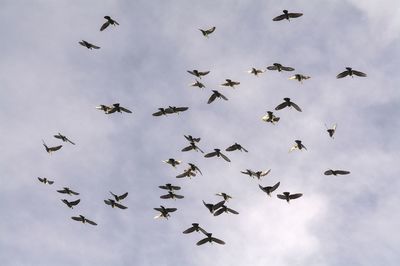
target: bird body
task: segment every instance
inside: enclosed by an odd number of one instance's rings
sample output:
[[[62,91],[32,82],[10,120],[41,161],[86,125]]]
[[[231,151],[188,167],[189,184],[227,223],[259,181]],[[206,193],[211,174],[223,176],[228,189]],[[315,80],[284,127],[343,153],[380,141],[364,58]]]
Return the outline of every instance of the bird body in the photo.
[[[204,37],[208,38],[208,36],[214,32],[216,28],[215,26],[212,27],[208,29],[199,29],[202,33]]]
[[[214,152],[211,152],[205,155],[204,157],[208,158],[216,156],[216,157],[220,157],[224,159],[225,161],[230,162],[231,162],[229,158],[227,156],[220,152],[220,149],[214,149]]]
[[[297,111],[302,112],[301,108],[296,104],[297,103],[292,102],[290,98],[284,98],[284,102],[278,105],[275,109],[276,110],[280,110],[286,107],[294,107]]]
[[[295,140],[295,144],[293,145],[289,151],[289,152],[293,152],[292,151],[297,149],[299,150],[303,150],[303,149],[307,150],[307,148],[303,145],[301,140]]]
[[[295,18],[299,17],[303,15],[302,13],[289,13],[288,10],[283,10],[283,14],[280,15],[274,18],[273,17],[273,21],[280,21],[284,19],[288,20],[289,22],[290,20],[290,18]]]
[[[272,111],[267,111],[267,114],[262,117],[262,119],[264,122],[268,122],[274,124],[280,120],[280,117],[275,116]]]
[[[291,67],[287,67],[282,65],[283,64],[278,63],[274,63],[272,66],[268,66],[267,69],[270,70],[274,71],[275,70],[280,71],[278,72],[285,71],[294,71],[295,69]]]
[[[178,209],[174,208],[165,208],[165,207],[161,205],[160,208],[154,208],[154,210],[158,211],[161,213],[153,218],[156,219],[161,218],[163,217],[167,219],[168,219],[169,216],[170,218],[170,214],[168,213],[174,212]]]
[[[80,200],[80,199],[73,201],[69,201],[65,199],[62,199],[62,202],[66,204],[69,208],[73,209],[73,206],[75,206],[79,204]]]
[[[283,192],[283,194],[279,194],[276,196],[280,199],[286,200],[289,204],[290,200],[291,200],[299,198],[304,194],[298,193],[294,194],[290,194],[290,192]]]
[[[234,81],[230,79],[226,79],[225,81],[227,82],[224,83],[220,85],[222,86],[235,88],[236,85],[240,85],[240,82]]]
[[[55,146],[51,147],[48,147],[44,141],[42,139],[43,145],[44,146],[47,153],[51,154],[51,153],[56,151],[62,148],[62,145]]]
[[[207,233],[206,235],[207,237],[197,242],[197,244],[198,246],[204,244],[208,242],[213,243],[213,242],[223,245],[225,244],[225,242],[217,238],[213,237],[212,238],[212,233]]]
[[[209,104],[213,102],[216,98],[221,98],[226,101],[228,101],[228,98],[216,90],[212,90],[213,94],[210,97],[207,103]]]
[[[338,79],[343,78],[347,76],[351,76],[353,78],[354,76],[352,75],[355,75],[360,77],[364,77],[368,76],[364,73],[356,70],[354,70],[350,67],[346,67],[346,70],[343,72],[339,73],[336,77]]]
[[[119,203],[112,199],[107,199],[109,200],[104,200],[105,204],[109,205],[113,208],[117,207],[117,208],[121,209],[125,209],[129,208]]]
[[[109,25],[113,25],[114,26],[119,25],[119,23],[111,18],[110,16],[104,16],[104,17],[107,21],[101,26],[100,31],[102,31],[106,29]]]
[[[191,84],[190,85],[194,87],[205,88],[205,85],[199,81],[197,79],[196,82]]]
[[[60,139],[64,142],[68,142],[74,145],[76,144],[70,140],[65,136],[60,133],[57,134],[59,135],[54,135],[54,137]]]
[[[84,40],[83,40],[78,43],[85,47],[91,50],[94,49],[100,49],[100,47],[92,44]]]
[[[87,223],[92,225],[97,226],[97,223],[94,222],[88,219],[82,215],[78,215],[80,216],[71,217],[72,220],[73,218],[73,220],[82,222],[83,224]]]
[[[46,184],[51,185],[55,182],[53,181],[51,181],[46,178],[42,178],[38,177],[38,180],[42,183]]]
[[[280,183],[280,182],[276,183],[275,185],[271,186],[261,187],[263,186],[259,185],[259,188],[266,193],[267,193],[268,196],[271,196],[271,193],[277,189],[279,187]]]

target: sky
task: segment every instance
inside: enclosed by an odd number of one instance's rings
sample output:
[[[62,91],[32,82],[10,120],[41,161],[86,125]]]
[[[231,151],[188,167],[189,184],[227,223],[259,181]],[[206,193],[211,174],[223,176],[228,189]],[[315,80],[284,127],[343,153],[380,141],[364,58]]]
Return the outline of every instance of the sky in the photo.
[[[193,1],[96,1],[2,0],[0,12],[1,55],[0,66],[0,133],[0,176],[1,180],[0,261],[5,265],[305,265],[331,266],[342,265],[400,265],[400,237],[397,233],[400,220],[398,189],[400,170],[398,165],[400,144],[399,100],[397,67],[399,62],[400,1],[315,0]],[[237,141],[250,152],[225,152],[233,162],[228,163],[219,158],[205,158],[198,151],[180,152],[187,144],[184,134],[202,138],[198,146],[208,153],[215,148],[225,149]],[[212,216],[201,202],[217,203],[217,192],[225,192],[234,197],[226,204],[240,213]],[[286,108],[274,113],[282,119],[275,125],[262,122],[261,117],[282,102],[288,96],[303,109],[302,113]],[[204,237],[199,233],[181,234],[195,222],[227,243],[196,246],[196,242]],[[268,71],[256,77],[245,72],[253,67],[264,69],[275,62],[296,68],[293,73]],[[182,200],[159,199],[165,192],[157,187],[167,183],[181,186]],[[127,210],[112,209],[102,201],[111,197],[109,191],[119,194],[130,193],[123,203]],[[186,112],[165,117],[152,117],[158,107],[189,106]],[[108,115],[94,108],[101,104],[109,105],[118,103],[134,112]],[[204,173],[190,179],[175,179],[190,163],[195,163]],[[207,88],[201,89],[189,86],[196,78],[186,72],[194,69],[211,72],[202,79]],[[368,77],[335,79],[348,66],[366,73]],[[160,205],[178,208],[169,219],[153,219]],[[284,10],[305,13],[302,17],[288,21],[272,22]],[[240,174],[244,169],[263,170],[271,169],[271,173],[259,180]],[[288,204],[275,195],[284,191],[304,194]],[[70,217],[81,214],[97,222],[97,227],[74,222]],[[327,169],[342,169],[352,171],[348,176],[323,176]],[[269,198],[257,185],[270,186],[280,181],[280,187]],[[207,104],[211,91],[216,89],[229,98]],[[106,14],[121,24],[99,31]],[[49,156],[43,148],[42,139],[50,146],[62,144],[62,149]],[[288,152],[296,139],[302,140],[308,151]],[[70,210],[60,201],[64,198],[70,200],[80,198],[82,203]],[[81,193],[76,198],[57,193],[63,186]],[[296,72],[312,77],[302,83],[287,79]],[[100,50],[88,50],[77,43],[83,39],[99,46]],[[234,89],[220,86],[227,78],[242,82]],[[52,136],[60,132],[77,144],[61,143]],[[329,138],[325,125],[338,124],[334,140]],[[216,26],[215,32],[205,39],[198,29]],[[183,161],[176,169],[161,161],[173,158]],[[56,182],[51,186],[40,183],[36,177],[45,177]]]

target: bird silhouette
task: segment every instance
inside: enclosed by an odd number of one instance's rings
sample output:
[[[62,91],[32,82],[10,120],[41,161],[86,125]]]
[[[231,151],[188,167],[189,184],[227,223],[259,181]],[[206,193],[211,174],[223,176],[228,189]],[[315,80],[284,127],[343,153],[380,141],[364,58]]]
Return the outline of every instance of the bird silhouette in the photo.
[[[128,192],[125,193],[121,195],[117,195],[110,191],[109,191],[110,193],[114,198],[116,202],[122,201],[124,199],[128,196]]]
[[[121,209],[125,209],[129,208],[119,203],[112,199],[107,199],[109,200],[104,200],[104,203],[107,205],[111,206],[113,208],[117,207],[117,208]]]
[[[230,151],[229,152],[237,150],[247,152],[249,151],[247,150],[239,144],[238,143],[234,143],[234,144],[230,146],[227,149],[226,147],[226,151]]]
[[[249,74],[252,74],[256,76],[256,77],[260,76],[258,75],[261,74],[265,72],[265,70],[259,69],[257,69],[253,67],[253,68],[247,71]]]
[[[214,26],[208,29],[199,29],[202,33],[204,37],[208,38],[210,34],[211,34],[215,31],[216,27]]]
[[[184,196],[176,194],[172,191],[168,191],[168,194],[166,194],[159,197],[162,199],[183,199],[184,197]]]
[[[202,83],[200,81],[196,80],[197,81],[191,84],[189,85],[193,87],[205,88],[206,86]]]
[[[173,184],[168,183],[167,184],[160,186],[159,187],[159,188],[171,191],[176,190],[180,190],[181,188],[182,187],[171,185]]]
[[[280,110],[286,107],[294,107],[297,111],[302,112],[301,108],[296,104],[297,103],[292,102],[290,98],[284,98],[284,102],[278,105],[275,109],[276,110]]]
[[[160,208],[155,208],[153,209],[160,212],[159,215],[155,216],[154,219],[163,218],[161,217],[168,219],[169,216],[170,218],[170,214],[168,213],[174,212],[178,209],[174,208],[165,208],[165,207],[161,205]]]
[[[38,177],[38,180],[42,183],[46,184],[51,185],[55,182],[53,181],[51,181],[46,178],[42,178]]]
[[[198,223],[192,223],[192,226],[184,231],[183,230],[183,234],[187,234],[191,233],[195,231],[198,232],[202,232],[203,234],[207,234],[207,230],[206,232],[203,228],[200,227]]]
[[[80,200],[80,199],[73,201],[69,201],[65,199],[62,199],[62,202],[66,204],[69,208],[73,209],[73,206],[75,206],[79,204]]]
[[[208,158],[216,156],[216,157],[220,157],[224,159],[225,161],[230,162],[231,162],[230,160],[227,156],[220,152],[220,149],[214,149],[214,152],[207,153],[204,157]]]
[[[268,66],[267,69],[270,70],[274,71],[276,70],[280,72],[283,71],[294,71],[295,69],[291,67],[287,67],[282,65],[283,64],[275,63],[271,66]]]
[[[190,71],[189,69],[187,72],[201,79],[201,77],[206,75],[210,73],[210,71],[199,71],[195,69],[195,70]]]
[[[228,101],[228,98],[216,90],[212,90],[213,94],[210,97],[207,103],[209,104],[213,102],[216,98],[221,98],[226,101]]]
[[[50,147],[49,148],[43,140],[42,141],[45,148],[46,152],[50,154],[62,148],[62,145],[61,145]]]
[[[97,222],[96,224],[95,222],[88,219],[82,215],[78,215],[80,216],[75,216],[70,218],[73,219],[73,220],[82,222],[83,224],[87,223],[92,225],[97,226]]]
[[[332,170],[330,169],[326,171],[325,170],[324,175],[335,175],[333,176],[342,175],[346,175],[351,173],[349,171],[341,170]]]
[[[84,40],[83,40],[78,43],[85,47],[91,50],[94,49],[100,49],[100,47],[90,43]]]
[[[163,162],[169,164],[175,168],[175,167],[181,163],[181,161],[177,160],[176,160],[173,158],[169,158],[168,160],[164,160]]]
[[[102,31],[106,29],[109,25],[115,25],[113,26],[119,25],[119,23],[111,18],[110,16],[104,16],[104,17],[107,21],[101,26],[100,31]]]
[[[347,76],[351,76],[353,79],[354,75],[361,77],[366,77],[368,76],[364,73],[356,70],[354,70],[350,67],[346,67],[346,70],[343,72],[339,73],[336,77],[338,79],[343,78]]]
[[[235,86],[240,85],[240,82],[234,81],[233,81],[230,79],[225,79],[226,82],[221,84],[221,86],[230,87],[235,88]]]
[[[290,148],[289,152],[291,152],[297,149],[299,150],[303,150],[303,149],[307,150],[307,148],[303,145],[301,140],[295,140],[295,144]]]
[[[79,195],[79,193],[74,191],[67,187],[63,187],[63,189],[62,190],[58,190],[56,191],[63,194],[74,195]]]
[[[295,75],[290,77],[289,79],[292,80],[296,80],[300,82],[301,83],[303,83],[303,80],[306,80],[311,78],[310,76],[306,76],[302,74],[295,74]]]
[[[290,200],[291,200],[299,198],[304,194],[298,193],[294,194],[290,194],[290,192],[283,192],[283,194],[279,194],[276,196],[280,199],[286,200],[289,204]]]
[[[266,193],[267,193],[268,196],[271,196],[271,193],[277,189],[279,187],[280,183],[280,182],[276,183],[275,185],[271,186],[261,187],[263,186],[259,185],[259,188]]]
[[[206,244],[204,243],[210,242],[210,243],[214,242],[218,244],[224,245],[225,243],[225,242],[217,238],[213,237],[212,238],[212,233],[207,233],[206,235],[207,237],[199,241],[198,241],[196,245],[200,246],[201,245]]]
[[[280,21],[286,19],[289,21],[290,21],[290,18],[297,18],[303,15],[302,13],[289,13],[288,10],[283,10],[283,14],[280,15],[274,18],[273,17],[273,21]]]
[[[329,128],[325,125],[327,129],[327,131],[330,137],[333,138],[334,138],[334,135],[336,131],[337,125],[338,124],[334,124],[332,128]]]

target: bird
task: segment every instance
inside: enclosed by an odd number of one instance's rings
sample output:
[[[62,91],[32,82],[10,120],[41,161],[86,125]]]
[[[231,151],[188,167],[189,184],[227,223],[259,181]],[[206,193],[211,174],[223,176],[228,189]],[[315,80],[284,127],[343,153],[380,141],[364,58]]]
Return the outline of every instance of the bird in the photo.
[[[159,188],[171,191],[176,190],[180,190],[181,188],[182,187],[171,185],[173,184],[168,183],[167,184],[160,186],[159,187]]]
[[[199,241],[198,240],[197,244],[195,244],[199,246],[208,242],[212,243],[213,242],[223,245],[225,244],[225,242],[217,238],[213,237],[212,238],[212,233],[207,233],[206,235],[207,237]]]
[[[128,192],[125,193],[121,195],[117,195],[110,191],[109,191],[110,193],[114,198],[116,202],[122,201],[124,199],[128,196]]]
[[[120,105],[119,103],[115,103],[110,107],[111,109],[107,112],[106,113],[106,114],[110,114],[116,112],[122,113],[121,111],[128,113],[132,113],[132,111],[128,110],[128,109],[121,106]]]
[[[78,43],[85,47],[91,50],[92,49],[100,49],[100,47],[92,44],[84,40],[83,40]]]
[[[208,38],[209,35],[215,31],[216,27],[214,26],[208,29],[199,29],[202,33],[204,37]]]
[[[190,142],[190,145],[182,149],[181,151],[184,152],[192,150],[199,151],[202,153],[204,153],[203,150],[200,149],[195,143],[196,142]]]
[[[190,135],[186,136],[187,135],[184,135],[185,139],[189,141],[190,142],[198,142],[196,143],[200,142],[201,138],[196,138]]]
[[[249,175],[249,176],[255,178],[253,177],[255,173],[255,172],[249,169],[244,170],[246,171],[241,171],[242,174]]]
[[[228,152],[238,150],[242,151],[247,152],[249,151],[247,150],[239,144],[238,143],[234,143],[234,144],[227,148],[226,147],[226,151],[230,151]]]
[[[79,193],[74,191],[67,187],[63,187],[63,189],[62,190],[58,190],[56,191],[63,194],[74,195],[79,195]]]
[[[166,109],[164,110],[168,113],[177,113],[185,111],[189,109],[189,107],[182,107],[170,106]]]
[[[223,192],[219,192],[221,193],[218,193],[215,195],[223,197],[224,201],[227,201],[233,197]]]
[[[76,144],[70,140],[65,136],[60,133],[57,134],[59,135],[54,135],[54,137],[60,139],[64,142],[68,142],[74,145]]]
[[[203,234],[207,234],[207,233],[204,229],[200,227],[198,223],[192,223],[192,226],[184,231],[183,230],[183,234],[187,234],[191,233],[195,231],[198,232],[202,232]]]
[[[175,160],[174,158],[170,158],[167,160],[161,161],[168,164],[169,164],[175,168],[175,167],[181,163],[181,161],[179,160]]]
[[[271,193],[277,189],[279,187],[280,183],[280,182],[276,183],[275,185],[271,186],[261,187],[263,186],[259,185],[259,188],[266,193],[267,193],[268,196],[271,196]]]
[[[104,17],[107,21],[101,26],[100,31],[102,31],[106,29],[109,25],[115,25],[113,26],[119,25],[119,23],[111,18],[110,16],[104,16]]]
[[[258,77],[260,73],[261,74],[265,72],[265,70],[259,69],[257,69],[253,67],[252,69],[247,71],[249,74],[252,74]]]
[[[189,168],[190,169],[185,169],[184,172],[176,176],[176,178],[182,178],[187,177],[192,178],[190,177],[196,176],[196,173],[194,172]]]
[[[239,214],[238,212],[230,208],[223,204],[220,208],[213,213],[214,216],[218,216],[223,213],[225,212],[226,213]]]
[[[194,87],[205,88],[206,86],[204,84],[197,80],[195,80],[197,81],[189,85]]]
[[[288,19],[286,20],[290,21],[290,18],[295,18],[299,17],[303,15],[302,13],[289,13],[288,10],[283,10],[283,14],[280,15],[274,18],[273,17],[273,21],[280,21],[284,19]]]
[[[74,216],[70,218],[73,219],[73,220],[82,222],[83,224],[87,223],[92,225],[97,226],[97,223],[94,222],[88,219],[82,215],[78,215],[80,216]]]
[[[304,194],[298,193],[294,194],[290,194],[290,192],[283,192],[283,194],[279,194],[276,196],[280,199],[286,200],[289,204],[290,200],[299,198]]]
[[[189,164],[189,168],[187,168],[194,172],[199,172],[202,176],[202,173],[200,169],[196,165],[192,163],[187,163]]]
[[[350,67],[346,67],[346,70],[343,72],[339,73],[336,77],[338,79],[343,78],[347,76],[351,76],[353,78],[354,76],[352,75],[355,75],[361,77],[366,77],[368,76],[364,73],[359,71],[354,70]]]
[[[214,152],[207,153],[204,157],[208,158],[216,156],[218,157],[222,157],[225,161],[230,162],[232,161],[227,157],[227,156],[220,152],[220,149],[214,149]]]
[[[307,148],[303,145],[301,140],[295,140],[295,144],[290,148],[289,152],[291,152],[297,149],[299,150],[303,150],[303,149],[307,150]]]
[[[280,117],[275,116],[272,111],[267,111],[267,114],[262,117],[261,119],[265,122],[269,122],[273,124],[274,124],[280,120]]]
[[[330,169],[326,171],[325,170],[324,175],[335,175],[333,176],[342,175],[346,175],[351,173],[349,171],[341,170],[332,170]]]
[[[166,115],[171,113],[170,110],[166,110],[165,108],[158,108],[158,111],[152,114],[153,116],[157,116]]]
[[[297,103],[292,102],[290,98],[284,98],[284,102],[278,105],[275,109],[276,110],[280,110],[286,107],[291,107],[293,106],[297,111],[302,112],[301,108],[296,104]]]
[[[223,86],[230,87],[234,88],[234,86],[239,85],[240,85],[240,82],[234,81],[233,81],[230,79],[225,79],[226,82],[220,85]]]
[[[44,141],[42,140],[44,146],[47,153],[51,154],[51,153],[56,151],[62,148],[62,145],[55,146],[51,147],[48,147]]]
[[[303,80],[306,80],[311,78],[310,76],[306,76],[302,74],[295,74],[295,75],[290,77],[289,79],[292,80],[296,80],[300,82],[301,83],[303,83]]]
[[[206,75],[210,73],[210,71],[199,71],[195,69],[195,70],[190,71],[189,69],[187,72],[201,79],[201,77]]]
[[[102,105],[96,106],[96,109],[101,110],[105,112],[105,114],[110,114],[110,113],[113,108],[109,106],[101,104]]]
[[[280,72],[283,71],[294,71],[295,69],[291,67],[287,67],[282,65],[282,64],[277,63],[273,63],[273,65],[272,66],[268,66],[267,69],[270,70],[274,71],[277,70]]]
[[[222,207],[223,204],[224,206],[225,200],[219,202],[215,204],[208,203],[204,202],[204,201],[203,199],[203,203],[206,208],[213,214],[215,210],[216,210]]]
[[[71,202],[65,199],[62,199],[62,202],[66,204],[69,208],[73,209],[73,206],[75,206],[79,204],[80,200],[80,199],[73,201],[71,201]]]
[[[168,219],[169,216],[170,218],[170,214],[168,213],[174,212],[178,209],[174,208],[165,208],[164,206],[160,205],[160,208],[154,208],[154,210],[158,211],[161,213],[153,218],[156,219],[163,217],[167,219]]]
[[[109,200],[104,200],[105,204],[109,205],[113,208],[117,207],[117,208],[121,209],[125,209],[129,208],[119,203],[112,199],[107,199]]]
[[[327,129],[327,131],[330,137],[333,138],[335,137],[333,137],[336,131],[337,124],[334,124],[332,128],[329,128],[325,125]]]
[[[207,103],[209,104],[213,102],[216,98],[221,98],[226,101],[228,101],[228,98],[216,90],[212,90],[213,94],[210,97]]]
[[[172,191],[168,191],[168,194],[166,194],[159,197],[162,199],[180,199],[184,198],[184,196],[176,194]]]
[[[258,180],[261,180],[261,177],[268,175],[271,171],[271,169],[264,171],[259,171],[253,172],[253,178],[256,177],[257,177]]]
[[[54,182],[55,181],[51,181],[46,178],[42,178],[38,177],[38,180],[42,183],[52,185]]]

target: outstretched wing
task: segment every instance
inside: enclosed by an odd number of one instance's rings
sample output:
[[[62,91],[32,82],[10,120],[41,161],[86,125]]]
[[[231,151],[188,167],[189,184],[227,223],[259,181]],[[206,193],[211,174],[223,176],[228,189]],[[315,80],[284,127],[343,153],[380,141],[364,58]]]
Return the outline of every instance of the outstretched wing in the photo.
[[[284,195],[280,194],[279,194],[276,196],[280,199],[286,200],[286,197]]]
[[[237,149],[237,145],[235,144],[231,146],[226,149],[226,151],[235,151]]]
[[[101,26],[100,31],[102,31],[106,29],[110,24],[110,22],[108,21],[106,22]]]
[[[280,110],[288,106],[288,104],[286,101],[278,105],[275,109],[276,110]]]
[[[73,218],[73,220],[82,222],[83,220],[83,218],[79,216],[75,217],[71,217],[72,220]]]
[[[204,157],[208,158],[213,157],[217,155],[217,152],[213,151],[215,152],[211,152],[205,155]]]
[[[172,198],[172,195],[171,194],[168,194],[160,196],[161,199],[167,199]]]
[[[91,47],[94,49],[100,49],[100,47],[92,44],[90,44],[90,48]],[[97,225],[97,224],[96,223],[96,225]]]
[[[280,183],[279,181],[278,183],[277,183],[273,186],[270,188],[270,192],[273,192],[274,191],[279,187]]]
[[[220,153],[221,157],[226,161],[228,162],[232,162],[231,161],[227,156],[222,153]]]
[[[225,243],[225,242],[217,238],[213,237],[211,237],[211,241],[212,241],[219,244],[224,245]]]
[[[86,222],[92,225],[96,226],[98,224],[96,223],[95,222],[88,219],[86,219]]]
[[[335,77],[338,79],[343,78],[349,75],[349,71],[346,70],[346,71],[340,73]]]
[[[79,198],[78,200],[70,202],[69,203],[69,204],[74,206],[79,204],[80,200]]]
[[[216,211],[215,211],[213,215],[216,216],[218,216],[224,212],[224,209],[222,208],[220,209]]]
[[[183,230],[183,234],[193,233],[191,232],[195,231],[195,226],[194,228],[193,226],[189,228],[184,231]]]
[[[336,173],[342,175],[346,175],[351,173],[349,171],[341,170],[336,170]]]
[[[302,13],[288,13],[288,16],[291,18],[295,18],[299,17],[303,15]]]
[[[324,175],[332,175],[333,173],[333,171],[332,170],[328,170],[324,172]]]
[[[287,67],[283,66],[280,68],[285,71],[294,71],[295,69],[291,67]]]
[[[115,203],[115,206],[119,208],[120,209],[127,209],[127,207],[121,204],[117,203]]]
[[[123,107],[120,107],[121,110],[127,113],[132,113],[132,111],[130,111],[130,110]]]
[[[197,246],[204,244],[209,241],[209,240],[208,236],[207,238],[205,238],[197,242],[196,245],[199,245]]]
[[[60,145],[58,146],[50,147],[49,150],[52,151],[56,151],[62,148],[62,145]]]
[[[280,21],[286,18],[286,16],[287,15],[283,14],[278,16],[274,18],[273,17],[273,21]]]
[[[127,192],[123,194],[117,197],[119,198],[117,199],[121,200],[126,198],[128,194],[128,192]]]
[[[293,102],[291,104],[297,111],[302,112],[301,108],[296,104]]]
[[[359,71],[353,70],[352,69],[353,74],[360,77],[365,77],[368,76],[364,73]]]
[[[298,193],[296,194],[292,194],[288,197],[291,199],[295,199],[299,198],[304,194]]]
[[[208,104],[212,103],[216,98],[217,96],[214,92],[210,97],[207,103]]]
[[[227,211],[233,214],[240,214],[238,212],[232,209],[228,208],[227,207]]]
[[[267,69],[270,70],[278,70],[278,67],[274,65],[272,66],[268,66]]]

